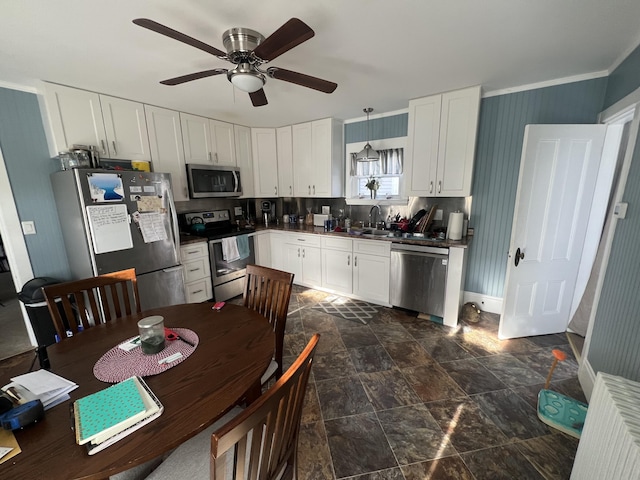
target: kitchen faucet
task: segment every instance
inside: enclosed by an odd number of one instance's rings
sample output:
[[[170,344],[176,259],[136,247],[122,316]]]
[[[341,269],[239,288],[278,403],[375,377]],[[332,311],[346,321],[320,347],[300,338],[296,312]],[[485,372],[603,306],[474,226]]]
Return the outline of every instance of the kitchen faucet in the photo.
[[[375,228],[377,228],[377,220],[374,224],[373,220],[373,217],[374,209],[377,209],[377,216],[376,220],[382,215],[380,207],[377,203],[375,206],[371,207],[369,214],[369,226]]]

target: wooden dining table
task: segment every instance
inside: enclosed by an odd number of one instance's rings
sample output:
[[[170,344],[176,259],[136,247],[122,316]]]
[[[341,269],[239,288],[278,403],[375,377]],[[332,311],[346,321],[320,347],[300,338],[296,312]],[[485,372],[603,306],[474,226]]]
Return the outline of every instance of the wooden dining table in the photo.
[[[80,385],[71,394],[71,399],[46,411],[42,421],[14,432],[22,452],[0,465],[0,479],[94,479],[105,478],[155,458],[171,450],[212,424],[249,392],[259,395],[261,375],[266,371],[274,352],[275,338],[272,328],[263,316],[247,308],[227,303],[220,311],[213,310],[211,303],[177,305],[149,310],[93,327],[47,348],[52,372]],[[74,433],[71,429],[70,405],[75,400],[111,385],[97,380],[93,373],[93,366],[108,350],[138,334],[137,321],[149,315],[162,315],[166,327],[191,329],[199,336],[199,343],[194,352],[180,363],[159,374],[144,378],[164,407],[162,415],[104,450],[89,456],[85,447],[76,444]],[[0,386],[10,382],[10,378],[0,378]],[[10,377],[26,372],[16,371],[4,375]]]

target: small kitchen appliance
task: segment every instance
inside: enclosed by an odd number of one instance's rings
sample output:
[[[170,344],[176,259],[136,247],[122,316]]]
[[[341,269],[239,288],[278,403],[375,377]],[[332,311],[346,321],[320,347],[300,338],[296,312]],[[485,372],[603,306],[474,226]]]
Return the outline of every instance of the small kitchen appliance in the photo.
[[[261,201],[261,207],[262,215],[264,224],[268,226],[276,217],[275,207],[275,203],[270,201]]]

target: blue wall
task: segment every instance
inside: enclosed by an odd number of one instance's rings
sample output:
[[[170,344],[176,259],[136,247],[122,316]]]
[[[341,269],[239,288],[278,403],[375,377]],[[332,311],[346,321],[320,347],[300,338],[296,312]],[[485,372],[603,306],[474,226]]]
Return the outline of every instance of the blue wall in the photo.
[[[601,110],[607,82],[605,78],[591,80],[486,98],[482,100],[474,172],[470,226],[475,228],[475,235],[470,247],[465,290],[495,297],[502,297],[507,261],[525,126],[529,124],[571,124],[596,123],[598,114]]]
[[[351,123],[345,125],[345,144],[352,143],[388,138],[403,137],[407,135],[408,127],[408,113],[375,119],[371,119],[368,126],[366,121]]]
[[[49,177],[50,173],[59,169],[57,164],[50,158],[36,94],[0,88],[0,144],[18,212],[21,221],[34,221],[37,233],[33,235],[25,235],[25,240],[34,276],[49,276],[63,280],[69,278],[70,274]]]
[[[623,198],[629,205],[626,218],[617,222],[616,229],[597,312],[596,313],[588,355],[589,362],[595,372],[602,371],[634,380],[640,382],[640,294],[640,254],[638,250],[638,242],[640,235],[640,135],[636,143]],[[619,100],[640,86],[640,46],[614,71],[610,77],[606,95],[607,106]]]

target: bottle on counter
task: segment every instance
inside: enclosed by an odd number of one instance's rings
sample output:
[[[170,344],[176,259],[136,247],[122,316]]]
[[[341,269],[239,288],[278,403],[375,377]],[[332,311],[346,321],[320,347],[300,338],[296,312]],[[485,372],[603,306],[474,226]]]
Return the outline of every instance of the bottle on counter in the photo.
[[[388,215],[385,225],[387,230],[390,230],[391,226],[391,217],[392,216]]]
[[[307,214],[305,220],[305,225],[309,226],[313,226],[314,222],[313,212],[312,214],[311,210],[313,210],[311,208],[307,208]]]

